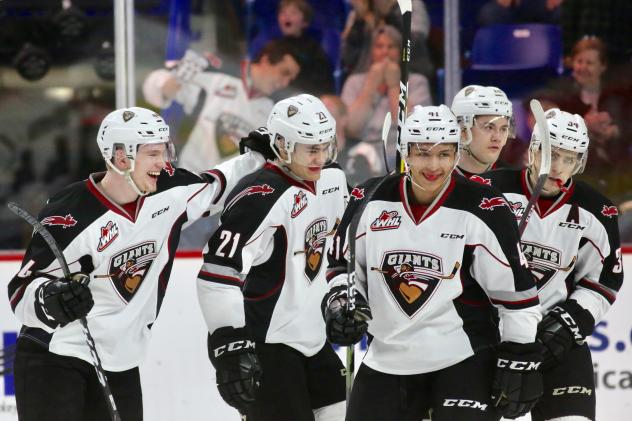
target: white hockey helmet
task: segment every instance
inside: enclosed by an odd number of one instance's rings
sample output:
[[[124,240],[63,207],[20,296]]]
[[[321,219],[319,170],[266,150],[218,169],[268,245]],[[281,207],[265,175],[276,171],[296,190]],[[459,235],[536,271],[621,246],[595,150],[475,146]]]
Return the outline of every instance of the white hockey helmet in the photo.
[[[336,160],[336,122],[321,100],[311,94],[301,94],[277,102],[270,113],[267,122],[267,128],[270,134],[271,147],[279,159],[287,164],[291,163],[291,157],[296,143],[311,145],[331,144],[330,161]],[[288,157],[286,161],[279,154],[276,144],[276,140],[281,140]]]
[[[404,160],[408,157],[409,151],[409,147],[411,143],[432,143],[436,144],[445,143],[451,143],[456,144],[458,152],[460,143],[461,135],[460,127],[455,116],[447,106],[442,104],[438,106],[429,106],[423,107],[418,105],[414,107],[413,111],[406,119],[402,130],[399,148],[400,154]]]
[[[169,127],[164,121],[162,117],[153,111],[139,107],[130,107],[116,110],[107,115],[101,123],[97,136],[97,143],[103,157],[109,167],[119,174],[124,175],[138,194],[142,195],[147,194],[140,191],[131,178],[131,174],[134,170],[136,154],[139,147],[146,144],[166,144],[166,161],[171,162],[175,161],[175,149],[170,140]],[[112,161],[116,149],[123,149],[125,154],[130,161],[130,169],[123,171],[117,168]]]
[[[493,115],[506,117],[509,121],[511,130],[510,137],[513,137],[514,129],[512,104],[503,90],[496,87],[490,86],[468,85],[460,90],[454,97],[451,108],[460,123],[466,128],[468,139],[466,143],[471,141],[471,130],[475,117],[481,115]]]
[[[577,168],[574,173],[581,173],[585,168],[589,143],[588,131],[584,120],[580,115],[568,113],[557,108],[553,108],[546,111],[545,115],[549,131],[551,147],[578,153],[581,157]],[[531,138],[530,147],[530,151],[537,151],[540,147],[542,139],[539,127],[536,125],[533,130]]]

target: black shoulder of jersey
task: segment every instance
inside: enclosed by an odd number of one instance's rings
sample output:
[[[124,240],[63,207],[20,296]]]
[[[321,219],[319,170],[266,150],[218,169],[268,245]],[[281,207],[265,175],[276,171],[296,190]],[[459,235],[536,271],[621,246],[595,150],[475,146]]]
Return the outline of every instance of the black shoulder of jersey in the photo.
[[[605,196],[588,184],[582,181],[575,180],[575,187],[570,202],[575,204],[591,213],[606,226],[610,225],[611,221],[617,221],[613,217],[618,215],[617,207]]]
[[[399,174],[390,174],[390,175],[375,177],[370,179],[354,188],[351,194],[352,203],[366,198],[365,196],[370,193],[373,186],[377,183],[381,182],[377,189],[371,195],[368,200],[400,201],[401,198],[399,190],[401,181],[405,175]]]
[[[214,181],[213,177],[204,178],[185,169],[181,168],[174,168],[172,167],[168,170],[164,168],[161,172],[157,182],[157,190],[154,194],[160,193],[173,188],[193,184]]]
[[[335,168],[338,169],[342,170],[338,162],[334,161],[324,166],[323,169]]]
[[[227,219],[236,220],[242,219],[243,223],[253,224],[258,225],[265,217],[280,197],[292,185],[282,175],[268,168],[264,167],[244,177],[227,196],[225,203],[225,207],[221,217],[222,221]]]
[[[515,224],[513,214],[501,191],[493,186],[484,184],[461,177],[455,177],[455,188],[444,203],[443,206],[451,208],[464,210],[475,215],[485,222],[494,232],[501,232],[505,229],[511,229],[504,224],[511,226]]]
[[[64,188],[51,197],[40,212],[38,218],[41,223],[52,235],[62,250],[87,227],[109,210],[90,192],[87,186],[88,181],[84,180],[79,182],[74,183]],[[34,236],[32,242],[36,242],[40,240],[39,236]]]
[[[522,170],[505,167],[483,173],[474,178],[472,181],[476,181],[482,184],[489,184],[504,193],[523,193],[521,182]]]

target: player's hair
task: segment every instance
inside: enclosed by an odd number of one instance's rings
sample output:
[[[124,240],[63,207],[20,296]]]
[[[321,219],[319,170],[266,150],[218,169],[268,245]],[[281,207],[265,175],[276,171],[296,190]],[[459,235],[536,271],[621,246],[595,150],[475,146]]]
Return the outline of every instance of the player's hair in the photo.
[[[313,10],[310,4],[305,0],[280,0],[278,8],[278,14],[284,8],[292,4],[296,6],[303,15],[303,18],[306,23],[310,23],[312,19],[313,15]]]
[[[286,55],[290,55],[296,62],[300,64],[299,52],[296,43],[286,37],[270,40],[261,50],[254,59],[252,63],[259,63],[264,56],[266,56],[271,64],[276,64],[282,61]]]

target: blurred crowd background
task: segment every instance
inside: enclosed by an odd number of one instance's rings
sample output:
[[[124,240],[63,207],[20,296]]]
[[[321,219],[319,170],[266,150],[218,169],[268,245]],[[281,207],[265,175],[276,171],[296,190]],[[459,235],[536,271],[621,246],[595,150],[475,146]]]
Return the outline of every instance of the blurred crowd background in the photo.
[[[320,96],[338,121],[339,161],[352,184],[385,172],[381,140],[382,123],[388,110],[396,114],[399,89],[402,19],[396,0],[135,0],[135,78],[138,105],[156,109],[170,122],[181,165],[196,171],[208,168],[238,153],[235,141],[263,124],[273,101],[301,91]],[[623,0],[462,0],[458,2],[461,83],[499,86],[513,102],[515,135],[506,146],[501,159],[515,166],[523,165],[533,123],[527,105],[530,98],[539,98],[546,107],[555,107],[584,116],[592,138],[586,172],[579,176],[606,194],[619,206],[622,241],[632,242],[632,2]],[[102,117],[115,108],[113,4],[96,0],[0,0],[0,195],[4,204],[11,199],[36,214],[49,196],[66,184],[105,169],[94,139]],[[409,107],[453,102],[444,92],[444,0],[413,0],[409,94]],[[3,206],[0,210],[0,249],[22,249],[32,232]],[[394,158],[394,135],[386,152]]]

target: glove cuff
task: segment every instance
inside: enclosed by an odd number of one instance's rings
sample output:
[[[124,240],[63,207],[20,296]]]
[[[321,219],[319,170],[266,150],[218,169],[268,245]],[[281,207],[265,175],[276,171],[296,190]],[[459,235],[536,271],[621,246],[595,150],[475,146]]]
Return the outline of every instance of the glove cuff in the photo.
[[[523,372],[530,371],[537,371],[542,363],[542,359],[543,347],[541,343],[535,342],[522,344],[513,342],[502,342],[497,349],[497,368]]]
[[[548,314],[555,319],[567,329],[572,334],[573,338],[577,344],[583,344],[586,337],[591,335],[594,328],[595,321],[590,311],[584,308],[574,300],[570,299],[557,305],[550,310]]]

